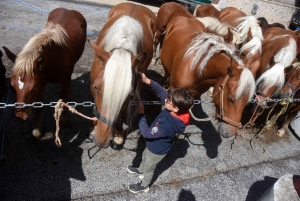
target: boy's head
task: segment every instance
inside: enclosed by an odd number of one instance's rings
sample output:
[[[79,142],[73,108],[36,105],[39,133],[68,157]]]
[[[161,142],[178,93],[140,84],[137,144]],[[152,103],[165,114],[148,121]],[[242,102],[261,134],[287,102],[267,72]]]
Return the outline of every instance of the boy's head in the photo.
[[[189,91],[185,89],[179,88],[173,88],[168,91],[167,101],[170,101],[174,107],[177,107],[179,113],[184,112],[188,110],[192,107],[194,103],[194,99]]]

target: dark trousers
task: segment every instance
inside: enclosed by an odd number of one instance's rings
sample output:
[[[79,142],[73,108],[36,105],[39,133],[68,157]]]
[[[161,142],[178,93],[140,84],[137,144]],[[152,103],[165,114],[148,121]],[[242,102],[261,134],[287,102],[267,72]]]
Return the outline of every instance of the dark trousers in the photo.
[[[145,187],[149,186],[150,182],[151,183],[154,173],[155,169],[157,165],[166,155],[166,154],[161,155],[155,154],[148,150],[148,148],[146,147],[143,153],[142,157],[142,161],[139,168],[138,167],[139,172],[143,173],[144,177],[142,181],[142,186]]]

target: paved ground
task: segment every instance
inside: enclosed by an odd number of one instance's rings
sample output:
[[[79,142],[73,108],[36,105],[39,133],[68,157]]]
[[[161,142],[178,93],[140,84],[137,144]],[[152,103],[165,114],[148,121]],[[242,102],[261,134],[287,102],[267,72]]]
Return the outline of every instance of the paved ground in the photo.
[[[30,140],[30,123],[22,124],[14,120],[12,108],[1,110],[1,122],[4,122],[1,134],[1,143],[5,160],[0,162],[0,200],[109,200],[172,200],[239,201],[243,200],[250,201],[256,200],[281,176],[287,174],[295,174],[300,175],[300,158],[299,141],[289,133],[282,138],[277,137],[274,129],[264,132],[257,140],[255,146],[258,151],[263,146],[267,152],[263,155],[256,154],[251,148],[249,142],[253,134],[250,130],[232,145],[232,139],[222,139],[216,131],[216,121],[200,123],[194,121],[186,130],[187,138],[177,140],[163,162],[159,165],[154,177],[154,182],[149,193],[135,195],[127,191],[127,185],[138,181],[137,177],[126,172],[126,166],[131,163],[139,164],[144,146],[143,140],[139,138],[138,130],[130,133],[126,139],[125,148],[120,151],[115,151],[109,148],[99,150],[87,141],[89,121],[77,116],[70,114],[71,126],[62,129],[60,134],[63,144],[61,148],[56,147],[54,143],[55,124],[53,116],[53,108],[45,108],[44,122],[46,134],[39,143]],[[58,7],[63,7],[77,10],[84,15],[88,23],[88,38],[96,42],[97,35],[105,22],[110,6],[101,4],[84,1],[77,3],[73,1],[33,0],[0,0],[0,45],[8,47],[15,53],[19,53],[30,38],[41,30],[45,23],[49,12]],[[77,62],[72,79],[72,96],[75,102],[93,101],[88,89],[89,73],[93,59],[93,50],[87,42],[81,59]],[[198,106],[194,110],[199,117],[213,116],[214,105],[203,104]],[[57,101],[58,86],[48,85],[46,95],[46,102]],[[148,74],[160,82],[163,71],[161,66],[150,66]],[[15,95],[11,92],[3,97],[1,102],[15,103]],[[10,78],[13,64],[5,56],[3,60],[8,69],[7,78]],[[79,111],[92,117],[92,108],[76,107]]]

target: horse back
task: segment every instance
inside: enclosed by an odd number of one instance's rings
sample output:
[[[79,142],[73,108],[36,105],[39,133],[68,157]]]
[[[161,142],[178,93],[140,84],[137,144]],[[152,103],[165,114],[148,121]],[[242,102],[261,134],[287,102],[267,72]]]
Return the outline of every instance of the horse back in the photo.
[[[220,12],[220,11],[216,9],[213,5],[209,4],[204,4],[197,6],[195,10],[193,15],[197,17],[208,17],[219,18]]]
[[[266,36],[272,34],[273,36],[288,35],[293,38],[296,42],[297,47],[296,51],[296,55],[299,55],[300,53],[300,36],[298,35],[294,32],[288,29],[283,29],[279,27],[271,27],[267,29],[264,34],[264,38],[268,37]]]
[[[142,53],[142,51],[146,51],[147,55],[147,58],[143,65],[142,69],[146,70],[151,61],[153,53],[153,40],[156,29],[156,17],[154,13],[148,8],[147,7],[132,3],[126,3],[121,3],[115,6],[110,10],[107,23],[105,24],[98,37],[96,45],[100,45],[102,40],[105,36],[106,32],[114,23],[117,20],[123,16],[128,16],[136,20],[141,24],[143,31],[143,49],[139,50],[138,53]]]
[[[164,27],[165,29],[170,20],[176,17],[181,16],[189,18],[193,18],[194,17],[185,7],[180,4],[174,2],[170,2],[162,5],[157,14],[157,28]]]
[[[162,64],[165,69],[167,74],[171,75],[170,80],[170,86],[177,87],[183,87],[188,89],[194,85],[196,79],[198,78],[197,69],[193,71],[189,68],[190,61],[192,57],[186,58],[188,59],[183,59],[187,49],[193,39],[204,30],[204,25],[199,21],[195,18],[177,17],[171,20],[167,28],[164,43],[162,47],[161,54],[161,60]],[[190,79],[182,79],[182,77],[187,77]]]
[[[124,2],[126,3],[121,3],[113,7],[110,11],[108,15],[108,20],[115,19],[117,19],[125,15],[133,18],[138,21],[142,25],[143,29],[147,31],[143,34],[147,34],[150,30],[150,34],[154,35],[156,27],[156,17],[154,13],[149,9],[147,7],[136,4],[130,3]]]
[[[226,7],[220,11],[219,17],[219,21],[223,23],[225,22],[226,23],[234,27],[235,27],[241,22],[236,22],[235,20],[241,17],[243,17],[248,16],[243,12],[234,7]]]
[[[54,24],[58,24],[62,26],[65,30],[68,35],[67,43],[67,47],[62,47],[63,49],[60,54],[63,59],[69,58],[70,60],[67,62],[72,64],[70,65],[73,65],[78,61],[81,56],[83,52],[86,39],[86,34],[87,24],[85,19],[83,15],[77,11],[73,10],[68,10],[64,8],[58,8],[52,11],[51,11],[48,17],[48,22],[52,22]]]

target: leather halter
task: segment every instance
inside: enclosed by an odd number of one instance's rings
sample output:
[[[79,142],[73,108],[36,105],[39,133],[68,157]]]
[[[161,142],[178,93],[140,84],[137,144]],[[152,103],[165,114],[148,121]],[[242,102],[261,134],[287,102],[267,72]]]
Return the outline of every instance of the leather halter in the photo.
[[[288,82],[284,83],[290,87],[292,91],[291,97],[293,100],[295,93],[296,95],[296,93],[300,88],[299,86],[296,90],[295,90],[290,82],[286,81]]]
[[[223,98],[224,92],[223,94],[224,88],[227,82],[230,77],[230,76],[228,73],[227,75],[223,81],[223,83],[219,86],[219,90],[212,96],[215,97],[219,92],[220,94],[220,114],[216,114],[215,117],[216,119],[220,119],[226,122],[231,125],[236,127],[240,127],[241,125],[241,123],[236,122],[229,118],[224,115],[224,112],[223,107],[224,109],[223,103],[224,99]],[[230,67],[232,66],[232,56],[231,58],[231,62]]]
[[[115,127],[117,123],[121,123],[121,118],[126,110],[128,106],[128,104],[121,115],[120,120],[116,120],[116,121],[111,120],[100,114],[97,109],[96,104],[95,105],[93,109],[93,112],[96,118],[100,121],[108,125],[108,126]],[[133,91],[130,95],[129,94],[131,101],[134,96],[136,92],[137,86],[137,74],[136,72],[132,70],[134,77],[134,89]],[[132,55],[132,52],[127,49],[123,48],[114,48],[109,52],[113,52],[113,51],[118,49],[122,49],[126,51]]]

